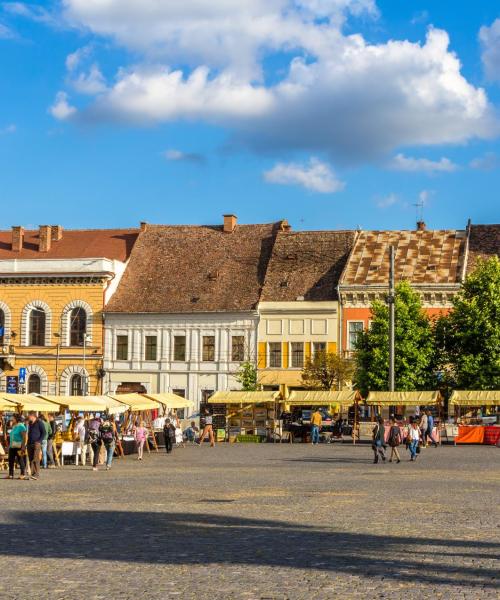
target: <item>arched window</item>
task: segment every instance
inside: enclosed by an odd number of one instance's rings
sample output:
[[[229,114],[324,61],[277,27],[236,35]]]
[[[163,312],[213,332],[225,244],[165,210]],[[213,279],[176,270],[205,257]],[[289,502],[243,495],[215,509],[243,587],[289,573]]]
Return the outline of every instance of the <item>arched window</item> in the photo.
[[[3,346],[6,335],[5,328],[5,315],[4,311],[0,308],[0,346]]]
[[[74,374],[71,378],[70,383],[70,395],[73,396],[79,396],[83,395],[83,380],[82,376],[78,374]]]
[[[41,379],[39,375],[37,374],[30,374],[28,380],[28,393],[31,394],[40,394],[41,392]]]
[[[85,310],[81,307],[77,307],[72,309],[70,315],[70,346],[79,346],[83,345],[84,339],[86,333],[87,323],[87,315]]]
[[[29,345],[34,346],[44,346],[45,344],[46,315],[44,310],[38,307],[36,307],[31,310],[29,318]]]

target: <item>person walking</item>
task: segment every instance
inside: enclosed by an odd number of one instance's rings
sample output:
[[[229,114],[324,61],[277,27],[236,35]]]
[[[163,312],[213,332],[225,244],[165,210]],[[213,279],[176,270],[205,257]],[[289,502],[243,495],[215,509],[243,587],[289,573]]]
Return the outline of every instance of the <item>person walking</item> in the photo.
[[[166,453],[168,454],[172,452],[173,445],[175,442],[175,425],[171,422],[169,418],[166,418],[164,426],[164,433],[165,445]]]
[[[144,446],[147,440],[148,435],[148,431],[145,427],[144,421],[140,421],[139,426],[134,428],[134,438],[136,443],[138,455],[138,460],[142,462],[143,456],[143,452]]]
[[[379,461],[379,455],[384,463],[386,459],[384,450],[385,440],[385,433],[384,422],[382,417],[378,417],[377,422],[375,426],[372,431],[372,440],[373,438],[372,448],[374,452],[374,464],[377,464]]]
[[[40,473],[40,463],[42,443],[43,440],[46,435],[46,431],[41,419],[38,418],[36,412],[33,411],[28,414],[28,440],[27,444],[28,456],[31,472],[31,480],[38,480]]]
[[[207,407],[204,412],[204,419],[205,423],[204,426],[203,431],[197,444],[201,446],[207,436],[209,437],[211,447],[215,447],[215,443],[213,429],[213,418]]]
[[[420,432],[419,427],[416,421],[413,421],[410,425],[408,433],[408,448],[410,452],[410,461],[415,461],[417,457],[420,438]]]
[[[427,438],[431,439],[432,446],[437,447],[437,442],[435,438],[433,433],[434,425],[434,418],[430,410],[426,410],[427,422],[427,426],[425,431],[423,434],[423,443],[425,447],[427,444]]]
[[[319,442],[320,436],[320,431],[323,421],[323,417],[321,413],[317,407],[311,416],[311,444],[316,446]]]
[[[428,418],[426,412],[424,411],[420,416],[419,422],[419,426],[422,442],[422,446],[426,448],[426,442],[425,438],[428,426]]]
[[[55,438],[57,430],[56,422],[53,414],[49,414],[48,419],[48,425],[49,427],[47,445],[47,456],[49,465],[49,468],[56,468],[56,458],[54,452],[54,446]]]
[[[94,415],[90,420],[88,424],[87,433],[86,439],[91,448],[92,454],[91,458],[93,471],[97,471],[98,467],[100,451],[102,443],[100,433],[101,419]]]
[[[44,428],[44,435],[41,443],[42,459],[42,468],[47,470],[48,464],[47,452],[48,444],[48,438],[50,430],[50,427],[47,420],[46,416],[42,413],[39,418]]]
[[[116,443],[117,435],[116,426],[113,424],[115,423],[108,418],[104,420],[104,421],[100,427],[100,437],[105,448],[106,452],[106,470],[110,470],[112,464]]]
[[[397,460],[397,463],[401,463],[398,447],[401,443],[401,432],[399,427],[396,422],[396,420],[393,416],[390,420],[390,428],[388,438],[388,444],[391,449],[390,457],[389,458],[389,462],[393,463],[393,457],[395,456]]]
[[[26,463],[25,458],[27,442],[27,429],[24,423],[21,415],[15,414],[13,417],[13,426],[10,432],[9,440],[8,465],[8,475],[5,479],[14,479],[15,460],[18,461],[21,473],[19,479],[23,480],[27,479],[26,474]]]
[[[82,466],[86,466],[86,459],[87,449],[86,436],[87,432],[85,424],[85,419],[83,415],[78,416],[74,426],[74,440],[78,444],[80,451],[80,457]]]

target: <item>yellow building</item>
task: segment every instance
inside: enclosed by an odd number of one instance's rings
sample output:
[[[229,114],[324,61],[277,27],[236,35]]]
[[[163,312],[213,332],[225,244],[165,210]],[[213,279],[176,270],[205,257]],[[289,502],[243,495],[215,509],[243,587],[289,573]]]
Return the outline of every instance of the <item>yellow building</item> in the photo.
[[[267,389],[279,389],[286,397],[291,389],[303,388],[302,371],[305,363],[316,352],[323,351],[333,353],[337,352],[340,329],[339,306],[337,289],[338,281],[354,242],[354,232],[336,231],[310,231],[300,232],[284,231],[278,233],[267,271],[259,305],[258,348],[258,382]]]
[[[64,230],[59,226],[40,226],[38,231],[26,231],[21,227],[13,227],[11,231],[0,232],[0,390],[47,394],[100,394],[103,374],[103,308],[115,290],[124,271],[128,257],[138,234],[138,230]]]

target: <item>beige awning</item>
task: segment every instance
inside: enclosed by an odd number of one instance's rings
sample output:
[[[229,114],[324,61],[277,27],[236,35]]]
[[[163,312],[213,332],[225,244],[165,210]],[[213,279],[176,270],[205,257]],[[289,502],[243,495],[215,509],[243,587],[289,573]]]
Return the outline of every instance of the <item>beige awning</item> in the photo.
[[[481,406],[489,406],[500,405],[500,390],[486,390],[472,391],[470,390],[466,391],[454,390],[448,404],[458,406],[468,406],[472,407]]]
[[[147,410],[158,409],[164,404],[162,403],[137,393],[132,393],[126,394],[115,394],[108,396],[120,403],[124,404],[134,412]]]
[[[11,401],[6,398],[2,396],[0,396],[0,411],[7,411],[12,412],[16,411],[16,403]]]
[[[2,394],[3,398],[21,406],[23,412],[28,411],[46,412],[57,413],[61,412],[59,404],[49,401],[45,398],[27,394]]]
[[[327,391],[317,390],[293,390],[286,402],[288,404],[297,406],[302,405],[315,405],[320,406],[333,405],[337,405],[345,407],[349,407],[354,404],[358,395],[358,391],[349,390],[337,391],[331,390]]]
[[[416,406],[437,404],[441,402],[441,395],[439,391],[403,391],[399,392],[378,391],[374,392],[370,392],[365,402],[369,405],[394,406]]]
[[[279,395],[279,391],[218,391],[213,394],[208,401],[209,403],[216,404],[253,404],[274,402]]]
[[[182,397],[173,393],[167,392],[162,393],[152,394],[143,394],[144,397],[161,403],[170,409],[194,408],[194,402],[188,399]]]
[[[107,396],[95,396],[91,395],[83,396],[67,396],[43,395],[44,399],[62,406],[66,409],[72,412],[109,412],[114,414],[127,411],[127,407],[113,399]]]

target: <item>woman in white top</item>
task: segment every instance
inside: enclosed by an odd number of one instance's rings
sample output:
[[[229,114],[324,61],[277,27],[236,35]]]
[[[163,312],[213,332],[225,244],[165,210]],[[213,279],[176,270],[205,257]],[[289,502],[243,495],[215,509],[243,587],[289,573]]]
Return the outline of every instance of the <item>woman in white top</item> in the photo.
[[[417,422],[415,420],[410,426],[408,434],[409,446],[408,446],[410,453],[410,460],[415,462],[417,455],[417,449],[419,444],[420,438],[420,430]]]

